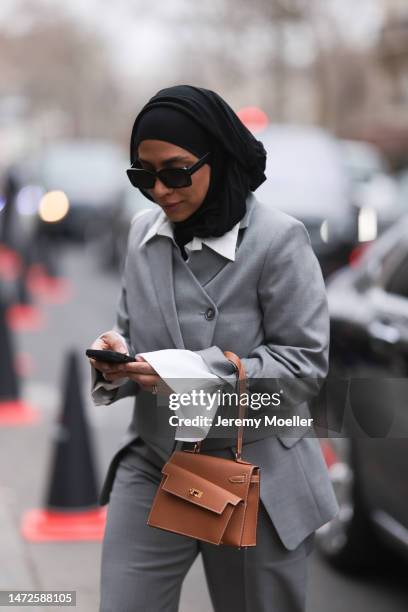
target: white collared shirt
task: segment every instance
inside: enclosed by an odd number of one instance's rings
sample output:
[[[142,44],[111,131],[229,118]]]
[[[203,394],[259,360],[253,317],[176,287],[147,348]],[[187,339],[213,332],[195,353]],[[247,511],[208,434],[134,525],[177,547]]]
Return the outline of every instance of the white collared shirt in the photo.
[[[204,244],[219,254],[232,261],[235,261],[235,259],[238,233],[240,225],[240,221],[230,230],[219,237],[212,237],[202,238],[194,236],[192,240],[185,245],[185,249],[189,252],[198,250],[202,250],[202,245]],[[171,223],[163,211],[161,211],[156,221],[146,233],[141,243],[142,246],[155,235],[161,235],[169,237],[175,244],[173,228]]]

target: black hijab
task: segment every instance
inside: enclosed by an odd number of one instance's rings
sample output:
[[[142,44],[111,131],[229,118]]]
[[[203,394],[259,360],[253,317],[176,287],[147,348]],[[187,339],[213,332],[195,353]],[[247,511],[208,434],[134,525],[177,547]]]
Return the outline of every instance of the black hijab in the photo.
[[[246,213],[246,199],[250,191],[255,191],[260,184],[266,180],[264,173],[266,158],[266,153],[263,146],[244,125],[233,110],[218,94],[213,91],[188,85],[179,85],[160,90],[142,109],[135,120],[132,132],[130,147],[130,159],[133,164],[137,158],[137,147],[142,140],[149,138],[167,141],[189,150],[199,158],[210,149],[211,176],[209,188],[201,207],[184,221],[173,223],[175,240],[185,257],[183,246],[195,236],[202,237],[216,237],[228,232]],[[147,191],[141,190],[146,197],[154,201]]]

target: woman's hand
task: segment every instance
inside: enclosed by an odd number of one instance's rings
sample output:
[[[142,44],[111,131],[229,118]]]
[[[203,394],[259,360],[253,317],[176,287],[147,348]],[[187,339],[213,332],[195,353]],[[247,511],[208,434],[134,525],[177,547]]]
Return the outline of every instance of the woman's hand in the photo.
[[[141,356],[136,356],[136,361],[134,362],[110,366],[110,370],[104,373],[105,378],[109,377],[109,381],[115,382],[125,376],[127,378],[137,383],[143,390],[155,393],[166,394],[172,393],[172,391],[147,361]]]
[[[98,350],[110,350],[123,353],[128,355],[128,349],[125,340],[119,333],[114,330],[110,330],[102,334],[95,341],[90,348]],[[104,379],[108,382],[113,382],[120,384],[126,380],[122,373],[119,377],[118,372],[118,364],[113,364],[89,358],[91,365],[103,374]]]
[[[132,380],[137,383],[144,390],[151,392],[157,392],[169,394],[173,392],[158,374],[142,356],[136,356],[136,362],[121,364],[112,364],[89,358],[91,365],[101,372],[106,381],[112,383],[121,384],[128,379]],[[100,350],[111,350],[124,353],[129,354],[126,344],[122,336],[114,330],[110,330],[97,338],[90,348]]]
[[[172,393],[172,391],[158,374],[152,367],[143,357],[138,355],[135,362],[123,364],[120,364],[117,375],[126,375],[131,380],[137,383],[143,390],[163,394],[163,393],[168,394]]]

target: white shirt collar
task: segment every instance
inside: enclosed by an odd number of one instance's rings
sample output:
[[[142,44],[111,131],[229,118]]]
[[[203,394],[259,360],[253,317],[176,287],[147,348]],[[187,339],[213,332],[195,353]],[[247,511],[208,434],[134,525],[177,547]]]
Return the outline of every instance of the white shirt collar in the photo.
[[[232,261],[235,261],[235,255],[238,232],[240,225],[239,221],[233,228],[220,237],[214,237],[202,238],[194,236],[192,240],[184,246],[189,251],[201,250],[204,244],[219,254]],[[146,233],[141,243],[143,245],[155,235],[167,236],[174,241],[174,235],[172,226],[164,212],[160,211],[159,216],[150,228]]]

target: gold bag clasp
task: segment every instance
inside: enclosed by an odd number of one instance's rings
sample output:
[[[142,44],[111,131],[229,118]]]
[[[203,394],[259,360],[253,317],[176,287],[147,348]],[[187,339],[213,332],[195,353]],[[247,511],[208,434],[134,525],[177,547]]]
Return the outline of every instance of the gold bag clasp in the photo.
[[[189,494],[195,497],[197,497],[199,498],[203,495],[203,491],[199,490],[195,488],[190,488],[189,490]]]

